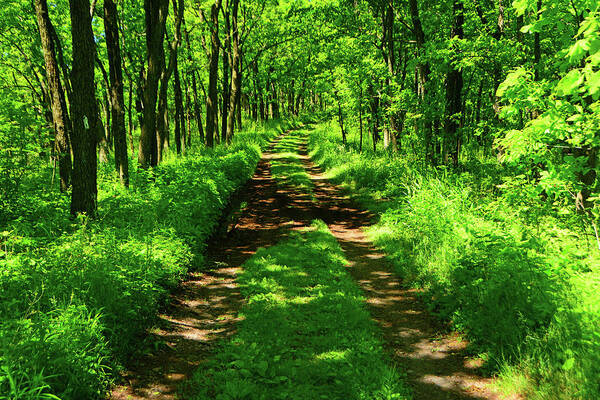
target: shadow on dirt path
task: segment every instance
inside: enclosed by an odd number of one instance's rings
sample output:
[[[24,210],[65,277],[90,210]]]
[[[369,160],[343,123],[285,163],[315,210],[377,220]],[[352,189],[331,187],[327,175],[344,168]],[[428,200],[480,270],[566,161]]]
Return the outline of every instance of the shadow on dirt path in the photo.
[[[458,399],[501,399],[491,388],[492,379],[482,377],[479,370],[481,362],[468,356],[466,349],[467,343],[458,339],[456,335],[445,333],[428,314],[417,297],[417,292],[403,288],[400,279],[394,274],[392,265],[386,260],[385,255],[376,249],[363,232],[363,228],[373,224],[375,216],[358,207],[336,187],[325,178],[318,167],[310,160],[305,143],[300,146],[301,161],[314,184],[313,194],[318,201],[316,216],[325,222],[342,247],[349,262],[350,272],[365,293],[371,315],[382,331],[387,350],[394,361],[406,374],[416,400]]]
[[[240,193],[247,205],[226,236],[210,244],[206,255],[208,268],[204,271],[192,273],[171,296],[170,304],[159,317],[159,327],[150,332],[151,337],[163,345],[155,351],[131,362],[123,376],[124,383],[114,388],[110,398],[115,400],[176,399],[179,385],[191,376],[193,372],[211,357],[213,347],[217,342],[230,336],[235,332],[235,326],[243,299],[236,284],[236,277],[241,271],[240,266],[255,253],[258,248],[272,246],[284,238],[291,229],[296,229],[310,225],[310,199],[290,188],[277,185],[271,174],[271,163],[280,160],[283,156],[273,150],[282,136],[263,155],[252,178]]]

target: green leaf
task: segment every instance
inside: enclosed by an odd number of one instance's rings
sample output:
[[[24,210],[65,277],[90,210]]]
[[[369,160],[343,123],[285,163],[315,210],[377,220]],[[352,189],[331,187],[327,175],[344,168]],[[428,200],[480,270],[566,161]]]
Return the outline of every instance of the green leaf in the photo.
[[[256,365],[256,369],[258,373],[262,376],[265,376],[268,368],[268,362],[264,360],[259,362]]]
[[[556,93],[560,96],[564,96],[574,94],[584,81],[584,77],[578,69],[572,70],[560,80],[556,88]]]
[[[587,39],[578,40],[569,50],[567,57],[568,56],[570,63],[575,64],[581,61],[585,57],[587,53],[590,49],[590,44]]]
[[[562,364],[562,369],[566,371],[572,369],[575,363],[575,359],[576,358],[572,357],[568,359],[567,359],[563,365]]]
[[[532,2],[529,0],[514,0],[512,4],[516,11],[518,15],[524,15],[526,11],[532,7]]]

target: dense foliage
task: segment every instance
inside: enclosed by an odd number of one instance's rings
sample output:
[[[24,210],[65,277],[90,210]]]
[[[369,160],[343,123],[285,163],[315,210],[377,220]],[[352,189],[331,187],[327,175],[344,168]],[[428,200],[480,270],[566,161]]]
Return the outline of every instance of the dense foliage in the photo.
[[[122,361],[140,349],[132,345],[152,322],[157,310],[190,266],[201,266],[203,248],[231,194],[253,173],[261,147],[280,127],[256,128],[305,115],[305,121],[327,122],[310,135],[314,158],[382,216],[372,237],[391,256],[406,283],[422,288],[432,312],[469,336],[476,348],[488,357],[491,373],[503,372],[505,386],[543,398],[598,398],[598,374],[598,288],[600,196],[598,173],[600,149],[600,5],[598,0],[202,0],[0,0],[0,398],[92,398],[102,396]],[[278,151],[290,151],[287,161],[272,165],[275,177],[309,193],[311,184],[293,150],[303,130],[280,142]],[[212,371],[222,378],[231,372]]]

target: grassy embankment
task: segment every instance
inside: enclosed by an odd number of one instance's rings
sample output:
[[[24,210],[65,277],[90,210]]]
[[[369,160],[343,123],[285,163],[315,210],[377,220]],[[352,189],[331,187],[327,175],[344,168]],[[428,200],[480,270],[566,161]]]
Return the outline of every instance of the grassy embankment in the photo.
[[[180,158],[171,157],[152,171],[135,170],[137,163],[131,159],[131,186],[128,191],[119,186],[111,164],[102,165],[99,172],[99,214],[96,220],[79,219],[75,221],[68,218],[68,197],[46,188],[51,171],[41,170],[23,183],[9,213],[4,213],[0,228],[0,398],[28,400],[39,399],[87,399],[102,398],[123,362],[129,357],[144,351],[151,343],[144,343],[145,331],[154,323],[158,309],[166,302],[168,292],[175,287],[190,268],[201,268],[203,250],[232,194],[252,175],[260,156],[260,149],[286,128],[287,124],[274,123],[265,127],[252,127],[238,134],[233,145],[214,149],[193,148]]]
[[[352,137],[347,147],[342,145],[339,130],[332,125],[322,124],[311,132],[309,148],[314,161],[327,171],[332,180],[343,185],[366,206],[380,215],[380,221],[368,231],[374,242],[388,254],[406,285],[423,289],[423,298],[431,311],[470,339],[473,350],[487,359],[490,372],[501,374],[500,386],[504,391],[525,393],[532,399],[594,399],[600,397],[600,258],[592,240],[583,235],[576,218],[558,214],[551,207],[522,194],[535,188],[510,186],[510,173],[494,162],[468,164],[461,173],[440,169],[417,168],[417,161],[369,150],[359,153],[356,138]]]

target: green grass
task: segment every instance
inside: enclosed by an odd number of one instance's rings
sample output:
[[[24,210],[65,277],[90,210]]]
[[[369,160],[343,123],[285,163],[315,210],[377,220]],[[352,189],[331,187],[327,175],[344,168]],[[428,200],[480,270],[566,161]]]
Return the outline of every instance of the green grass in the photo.
[[[495,163],[466,165],[459,171],[425,169],[415,160],[382,152],[358,152],[354,137],[346,147],[342,145],[340,131],[329,124],[321,124],[310,134],[309,147],[314,161],[325,169],[332,180],[345,186],[348,192],[381,217],[369,233],[373,241],[386,252],[406,285],[422,289],[422,297],[432,313],[470,338],[472,351],[488,359],[488,372],[501,375],[500,386],[508,392],[520,391],[533,399],[594,399],[600,397],[600,295],[597,289],[600,275],[600,255],[578,229],[578,222],[554,211],[551,204],[544,203],[529,195],[536,187],[509,185],[510,173]]]
[[[298,129],[290,132],[285,136],[275,145],[273,150],[278,153],[275,159],[271,160],[271,173],[280,185],[290,186],[302,193],[307,194],[311,194],[314,186],[304,167],[298,153],[298,149],[301,145],[306,143],[307,135],[307,129]]]
[[[388,366],[377,331],[364,305],[365,300],[361,292],[346,270],[343,252],[323,222],[315,221],[310,230],[294,233],[290,239],[268,249],[260,249],[244,266],[244,272],[238,279],[247,302],[241,311],[242,320],[233,339],[224,343],[215,352],[215,358],[195,374],[185,398],[202,399],[292,399],[296,400],[335,399],[403,399],[410,398],[398,372]]]
[[[137,170],[132,159],[131,189],[120,188],[111,165],[101,165],[99,173],[99,217],[95,220],[69,220],[68,198],[54,191],[44,192],[49,171],[43,171],[23,182],[22,191],[12,204],[11,214],[0,225],[0,379],[0,398],[29,400],[50,398],[53,394],[65,400],[102,398],[124,361],[143,352],[149,344],[144,333],[155,322],[157,312],[189,268],[196,269],[203,267],[202,253],[229,200],[229,196],[253,174],[262,148],[286,127],[275,124],[268,127],[252,126],[237,135],[233,146],[211,149],[193,148],[182,158],[171,157],[152,171]]]

